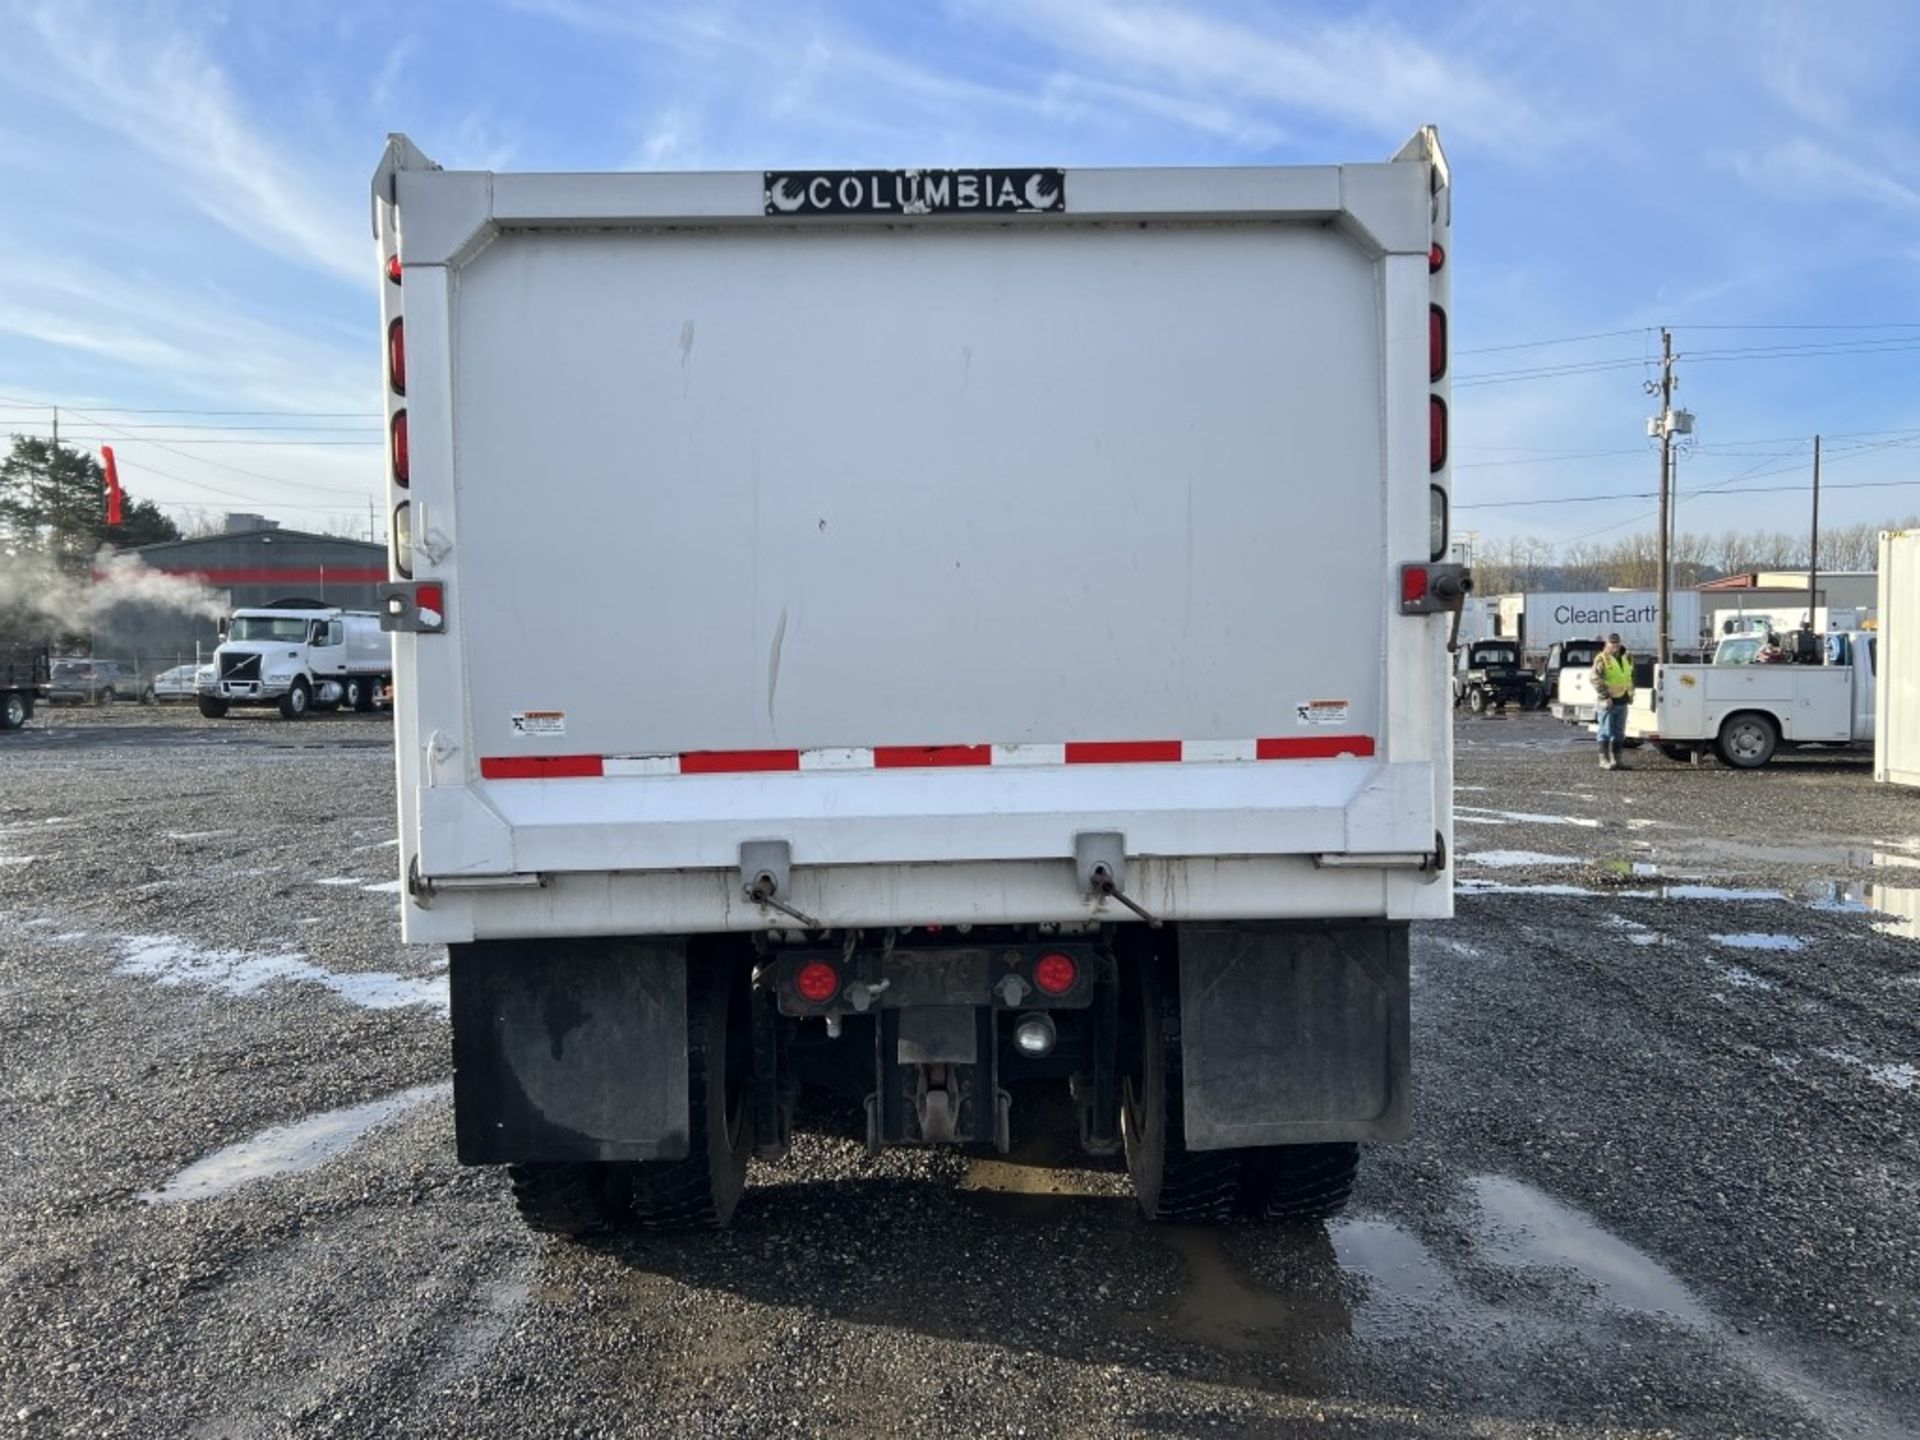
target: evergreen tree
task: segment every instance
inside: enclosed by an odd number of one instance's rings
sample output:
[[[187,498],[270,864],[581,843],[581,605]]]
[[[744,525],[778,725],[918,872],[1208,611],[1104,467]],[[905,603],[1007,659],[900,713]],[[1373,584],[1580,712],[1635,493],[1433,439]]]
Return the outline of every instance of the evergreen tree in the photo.
[[[42,553],[66,568],[84,567],[103,545],[122,548],[179,538],[178,527],[150,502],[123,497],[123,525],[109,528],[106,522],[106,497],[104,469],[91,455],[35,437],[14,436],[9,454],[0,463],[0,530],[15,548]]]

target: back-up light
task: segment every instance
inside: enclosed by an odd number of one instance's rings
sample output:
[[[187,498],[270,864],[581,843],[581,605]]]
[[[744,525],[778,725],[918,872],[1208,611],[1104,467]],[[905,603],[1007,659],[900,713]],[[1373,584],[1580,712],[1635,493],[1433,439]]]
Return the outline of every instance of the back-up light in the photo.
[[[1430,396],[1430,471],[1437,472],[1446,466],[1448,451],[1448,418],[1446,404],[1438,395]]]
[[[396,317],[390,323],[388,330],[388,354],[390,383],[395,394],[404,396],[406,392],[406,367],[403,318]]]
[[[394,414],[391,424],[391,444],[393,477],[396,484],[402,487],[410,486],[410,466],[407,410],[401,409]]]
[[[1447,318],[1441,307],[1436,304],[1430,306],[1429,344],[1430,380],[1436,382],[1445,375],[1447,364]],[[395,327],[400,323],[396,320]]]
[[[412,542],[410,502],[402,501],[394,509],[392,520],[393,565],[395,570],[402,579],[410,579],[412,575]]]

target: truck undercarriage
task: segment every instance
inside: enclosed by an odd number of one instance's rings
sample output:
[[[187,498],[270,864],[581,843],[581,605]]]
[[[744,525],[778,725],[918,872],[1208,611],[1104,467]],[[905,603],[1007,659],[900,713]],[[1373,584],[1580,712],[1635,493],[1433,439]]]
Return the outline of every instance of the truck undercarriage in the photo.
[[[1144,1215],[1163,1220],[1324,1217],[1343,1205],[1357,1162],[1357,1141],[1402,1139],[1409,1115],[1406,927],[1394,923],[1265,926],[1103,926],[958,929],[548,942],[479,942],[451,947],[459,1153],[463,1163],[509,1163],[519,1205],[535,1227],[575,1235],[628,1227],[723,1227],[744,1188],[748,1156],[774,1161],[786,1154],[802,1093],[818,1091],[859,1107],[868,1147],[949,1143],[1007,1150],[1012,1107],[1052,1086],[1070,1096],[1086,1154],[1124,1153]],[[669,1016],[683,1019],[684,1045],[660,1046]]]

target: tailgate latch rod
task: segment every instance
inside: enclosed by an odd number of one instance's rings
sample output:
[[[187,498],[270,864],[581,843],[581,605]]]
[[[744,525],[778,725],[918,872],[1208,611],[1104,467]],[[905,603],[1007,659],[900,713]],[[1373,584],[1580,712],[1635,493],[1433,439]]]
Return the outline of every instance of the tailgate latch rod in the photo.
[[[1084,832],[1075,837],[1076,868],[1082,892],[1102,899],[1110,898],[1133,913],[1152,928],[1162,928],[1163,922],[1125,893],[1126,865],[1123,836],[1117,832]]]
[[[740,875],[743,892],[749,900],[792,918],[810,931],[824,928],[819,922],[778,897],[787,890],[790,877],[790,848],[787,841],[747,841],[740,846]]]

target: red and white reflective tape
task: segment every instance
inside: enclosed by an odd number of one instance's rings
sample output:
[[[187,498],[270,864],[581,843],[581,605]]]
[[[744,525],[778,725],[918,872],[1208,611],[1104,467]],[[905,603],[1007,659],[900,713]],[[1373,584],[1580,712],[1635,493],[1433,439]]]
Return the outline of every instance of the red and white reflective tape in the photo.
[[[969,767],[1007,768],[1092,764],[1161,764],[1373,757],[1376,749],[1373,737],[1353,735],[1311,735],[1223,741],[1116,741],[1027,744],[709,751],[627,756],[555,755],[481,757],[482,779],[540,779]]]

